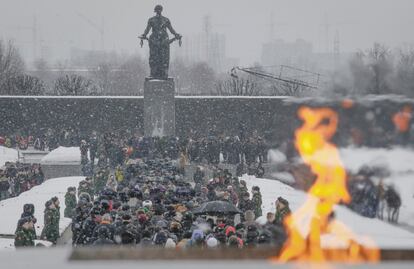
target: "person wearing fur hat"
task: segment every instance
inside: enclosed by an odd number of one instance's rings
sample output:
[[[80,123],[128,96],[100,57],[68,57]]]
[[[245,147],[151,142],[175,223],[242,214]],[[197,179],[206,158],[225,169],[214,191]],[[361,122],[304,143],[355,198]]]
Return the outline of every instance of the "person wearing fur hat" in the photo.
[[[76,188],[74,187],[70,187],[67,189],[67,193],[65,195],[65,204],[64,217],[68,218],[72,218],[74,215],[75,210],[77,203],[76,192]]]
[[[91,183],[87,180],[85,179],[80,182],[78,188],[78,194],[77,192],[79,199],[81,195],[81,194],[85,193],[89,194],[91,200],[92,197],[93,199],[94,191],[91,185]]]
[[[260,192],[260,188],[257,186],[253,186],[252,190],[252,194],[253,194],[252,200],[254,204],[254,211],[256,218],[262,216],[262,197]]]
[[[289,215],[291,212],[290,208],[289,207],[289,202],[285,199],[281,197],[279,197],[276,202],[276,210],[274,224],[278,225],[279,226],[283,226],[285,217]]]
[[[57,197],[53,197],[53,198],[45,203],[44,220],[44,227],[41,234],[41,238],[45,240],[47,240],[53,243],[54,244],[56,244],[59,237],[60,236],[59,231],[60,212],[59,211],[59,201]]]

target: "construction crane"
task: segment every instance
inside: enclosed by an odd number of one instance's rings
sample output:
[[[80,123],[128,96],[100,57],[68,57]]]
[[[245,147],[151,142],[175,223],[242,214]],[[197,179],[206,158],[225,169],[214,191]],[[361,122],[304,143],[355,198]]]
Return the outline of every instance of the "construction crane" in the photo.
[[[288,83],[290,84],[312,89],[318,89],[321,76],[321,74],[297,68],[284,65],[281,65],[279,75],[267,72],[262,69],[266,67],[233,67],[230,73],[231,77],[235,78],[239,78],[237,72],[241,71],[254,76],[273,81]],[[286,72],[291,72],[295,75],[286,75]],[[274,68],[274,66],[271,67]]]
[[[101,48],[104,52],[105,48],[105,30],[104,19],[102,19],[102,23],[100,26],[96,23],[91,20],[85,16],[78,12],[77,11],[77,15],[87,23],[93,28],[100,34]]]

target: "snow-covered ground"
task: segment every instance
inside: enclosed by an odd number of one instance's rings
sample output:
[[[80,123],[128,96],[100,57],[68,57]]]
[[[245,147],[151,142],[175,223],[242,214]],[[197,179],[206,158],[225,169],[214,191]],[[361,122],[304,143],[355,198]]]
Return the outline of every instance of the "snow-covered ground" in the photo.
[[[18,159],[18,151],[14,149],[5,147],[4,146],[0,146],[0,167],[5,166],[3,165],[7,162],[16,162]]]
[[[414,150],[409,148],[394,147],[390,149],[380,148],[345,148],[340,150],[341,157],[347,169],[353,172],[357,172],[363,165],[367,165],[371,167],[378,167],[385,168],[391,173],[384,178],[384,182],[387,185],[393,185],[400,195],[401,195],[402,203],[400,210],[399,222],[407,224],[414,227]]]
[[[84,179],[84,177],[67,177],[65,178],[58,178],[47,180],[43,184],[34,187],[30,190],[21,194],[20,196],[6,200],[0,201],[0,234],[7,235],[14,235],[17,223],[23,210],[23,205],[27,203],[33,203],[35,207],[35,217],[37,218],[36,229],[37,236],[40,236],[44,222],[44,213],[45,203],[54,196],[58,197],[61,203],[60,212],[61,210],[60,229],[61,234],[69,225],[71,220],[63,217],[64,213],[64,196],[68,187],[73,186],[77,187],[80,181]]]
[[[365,237],[373,240],[376,246],[381,248],[396,249],[401,248],[410,249],[414,249],[414,234],[403,229],[392,225],[377,219],[372,219],[363,217],[342,206],[338,206],[335,211],[337,218],[351,229],[355,235],[354,239],[362,244],[370,245]],[[306,193],[297,190],[276,180],[264,179],[260,179],[250,176],[245,175],[241,178],[246,181],[249,190],[254,186],[259,186],[262,194],[263,206],[263,213],[265,216],[267,212],[275,212],[275,201],[280,195],[289,201],[290,207],[293,211],[299,208],[305,201],[307,197]],[[322,239],[322,245],[329,246],[338,247],[338,242],[334,242],[327,237]]]
[[[41,162],[42,166],[43,164],[48,165],[75,165],[80,164],[81,160],[80,151],[79,147],[63,147],[61,146],[51,152],[42,158]]]
[[[14,245],[14,239],[8,238],[0,238],[0,251],[12,251],[16,249]],[[52,246],[52,243],[48,241],[40,240],[35,240],[35,245],[40,244],[41,244],[46,247],[48,247]]]
[[[414,227],[414,149],[408,148],[394,147],[389,149],[383,148],[349,147],[339,149],[341,158],[347,170],[356,173],[361,167],[366,166],[374,168],[385,168],[389,173],[389,175],[385,175],[384,182],[388,186],[393,185],[399,194],[401,195],[402,203],[400,210],[399,222]],[[287,159],[279,150],[271,150],[269,153],[269,160],[276,165],[278,163],[283,163]],[[288,173],[276,173],[272,174],[286,183],[293,183],[294,177]]]

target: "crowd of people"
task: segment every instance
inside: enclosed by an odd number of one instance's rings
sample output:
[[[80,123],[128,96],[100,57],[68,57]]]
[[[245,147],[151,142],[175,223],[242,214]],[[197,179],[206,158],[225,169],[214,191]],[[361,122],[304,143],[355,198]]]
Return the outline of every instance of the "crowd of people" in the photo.
[[[238,164],[244,162],[248,164],[259,162],[263,163],[267,161],[267,153],[269,149],[265,140],[257,135],[242,139],[237,136],[232,137],[216,136],[212,136],[192,138],[164,137],[143,137],[138,134],[132,135],[122,135],[118,133],[111,132],[98,135],[97,132],[93,132],[91,135],[80,141],[81,150],[83,163],[89,162],[94,163],[95,159],[100,160],[109,160],[109,164],[113,168],[123,163],[125,156],[133,158],[165,158],[178,159],[182,153],[190,161],[198,163],[218,164],[220,162],[232,164]]]
[[[280,197],[276,201],[276,212],[266,212],[266,223],[259,224],[255,220],[263,214],[260,189],[256,186],[249,192],[244,181],[232,176],[228,170],[217,168],[212,179],[206,178],[200,166],[194,175],[194,181],[190,182],[185,180],[176,162],[168,158],[140,158],[132,159],[112,171],[109,167],[97,169],[92,177],[87,177],[79,183],[79,187],[69,187],[65,196],[65,205],[64,216],[72,219],[73,246],[131,245],[145,247],[183,248],[198,247],[212,248],[217,247],[233,247],[240,248],[264,245],[282,245],[286,238],[283,221],[290,212],[288,201]],[[34,206],[29,204],[25,206],[16,231],[15,246],[33,246],[35,237],[34,225],[37,221],[34,217]],[[41,238],[56,244],[59,236],[59,200],[55,197],[45,203],[44,222],[45,224]],[[223,203],[223,207],[219,207],[212,211],[200,211],[201,206],[207,203]],[[229,206],[233,207],[234,211],[226,211]]]
[[[349,208],[363,216],[371,218],[378,218],[382,220],[386,220],[389,222],[396,223],[398,222],[399,212],[402,202],[400,196],[393,186],[385,184],[382,178],[376,185],[373,179],[375,177],[381,177],[382,169],[376,169],[365,166],[360,169],[357,174],[351,176],[348,183],[348,189],[352,199],[351,203],[349,204]]]
[[[38,164],[26,164],[10,162],[7,162],[4,167],[0,167],[0,201],[8,198],[17,196],[21,193],[31,189],[34,186],[41,184],[44,180],[44,175],[41,166]]]
[[[109,132],[104,134],[93,133],[89,136],[63,136],[65,143],[80,146],[81,162],[86,179],[80,182],[79,187],[69,187],[65,196],[65,205],[64,216],[72,219],[73,246],[129,245],[176,248],[204,247],[208,248],[223,247],[233,247],[240,248],[264,245],[281,246],[286,239],[286,233],[283,223],[286,216],[290,214],[289,202],[281,196],[275,200],[276,212],[262,212],[262,201],[260,189],[256,186],[248,190],[245,182],[237,177],[246,172],[253,175],[264,174],[262,163],[267,162],[268,144],[258,135],[247,138],[214,136],[191,138],[163,137],[146,137]],[[350,177],[348,188],[352,198],[349,208],[366,217],[385,219],[397,223],[401,199],[393,187],[374,183],[372,179],[374,172],[365,168]],[[40,166],[35,165],[29,168],[23,165],[7,163],[6,169],[0,170],[0,199],[13,196],[42,182],[44,178]],[[42,232],[41,238],[56,244],[59,237],[59,201],[55,196],[45,204],[44,219],[45,226]],[[35,237],[34,226],[36,220],[33,215],[34,207],[30,204],[25,207],[16,232],[15,246],[33,246]],[[236,211],[199,212],[200,206],[214,202],[225,203],[234,207]],[[188,162],[199,164],[192,181],[184,180],[182,163]],[[228,170],[218,168],[218,163],[227,163],[237,166],[237,171],[233,176]],[[215,169],[213,178],[206,178],[202,166]],[[256,219],[266,214],[266,223],[259,224]],[[9,183],[7,196],[2,190],[5,181]]]
[[[186,182],[175,163],[168,158],[134,159],[118,168],[113,173],[108,169],[99,169],[93,177],[88,177],[80,182],[77,192],[74,187],[69,188],[65,198],[66,209],[65,216],[72,217],[73,244],[77,246],[82,245],[111,245],[118,244],[166,247],[214,247],[223,246],[240,248],[261,245],[281,245],[286,238],[282,220],[290,211],[288,202],[281,197],[277,199],[277,212],[266,212],[267,222],[263,226],[254,221],[262,215],[262,202],[260,189],[256,186],[249,192],[244,181],[232,176],[227,170],[217,169],[213,178],[209,180],[204,176],[202,170],[198,169],[194,176],[194,182]],[[234,206],[237,212],[228,212],[219,207],[215,212],[199,212],[195,209],[208,202],[217,202]]]
[[[12,134],[0,134],[0,146],[4,146],[10,148],[16,148],[22,150],[26,150],[32,148],[36,150],[45,151],[51,151],[55,149],[60,146],[78,146],[81,139],[81,134],[73,129],[69,128],[70,129],[58,129],[56,130],[48,129],[41,132],[33,133],[20,133]]]

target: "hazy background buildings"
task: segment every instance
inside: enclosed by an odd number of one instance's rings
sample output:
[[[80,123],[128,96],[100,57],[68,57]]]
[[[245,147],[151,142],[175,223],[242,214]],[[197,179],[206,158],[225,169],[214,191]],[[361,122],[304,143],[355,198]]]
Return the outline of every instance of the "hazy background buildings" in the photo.
[[[215,94],[217,82],[226,79],[233,66],[254,66],[273,74],[279,74],[281,64],[321,74],[334,81],[347,81],[349,63],[358,51],[368,55],[375,42],[383,45],[393,56],[393,64],[397,64],[401,49],[410,48],[414,41],[411,31],[414,20],[412,13],[414,2],[410,0],[312,0],[261,0],[257,1],[245,0],[178,0],[174,1],[98,0],[38,0],[34,1],[18,0],[0,0],[0,38],[6,44],[10,39],[21,55],[26,73],[40,78],[45,81],[50,92],[57,78],[66,75],[81,75],[94,81],[100,94],[138,94],[143,80],[148,71],[147,61],[148,47],[140,48],[138,38],[145,28],[148,18],[153,15],[153,7],[159,3],[164,5],[164,15],[170,18],[176,30],[184,36],[182,48],[176,43],[172,44],[171,61],[171,74],[177,79],[178,91],[183,94]],[[344,77],[332,77],[339,69]],[[250,77],[257,87],[266,87]],[[369,60],[364,59],[368,69]]]

